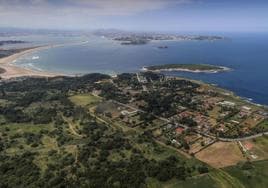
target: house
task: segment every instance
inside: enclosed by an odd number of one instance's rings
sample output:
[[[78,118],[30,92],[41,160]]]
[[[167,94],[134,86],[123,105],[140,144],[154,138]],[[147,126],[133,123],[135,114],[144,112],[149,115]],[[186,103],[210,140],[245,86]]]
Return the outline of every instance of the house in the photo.
[[[183,127],[179,127],[175,129],[175,132],[178,134],[182,134],[185,129]]]

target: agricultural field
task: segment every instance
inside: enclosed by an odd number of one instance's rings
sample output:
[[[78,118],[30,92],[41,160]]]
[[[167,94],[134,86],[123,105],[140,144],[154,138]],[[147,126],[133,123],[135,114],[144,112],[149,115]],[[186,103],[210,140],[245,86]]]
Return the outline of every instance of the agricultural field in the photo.
[[[196,158],[216,168],[221,168],[223,167],[235,165],[239,162],[244,161],[246,160],[243,155],[239,148],[238,144],[234,142],[216,142],[210,146],[195,155]]]

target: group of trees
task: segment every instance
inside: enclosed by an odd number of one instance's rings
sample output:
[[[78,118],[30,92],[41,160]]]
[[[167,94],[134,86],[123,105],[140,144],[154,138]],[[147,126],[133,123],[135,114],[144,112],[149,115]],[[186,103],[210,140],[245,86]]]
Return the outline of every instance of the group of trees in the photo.
[[[118,75],[117,79],[114,80],[115,83],[120,87],[125,87],[123,88],[130,87],[133,89],[139,90],[143,88],[142,87],[141,82],[140,84],[135,74],[129,73],[124,73],[119,75]]]
[[[26,152],[21,155],[10,156],[6,155],[0,155],[0,187],[28,187],[29,185],[33,186],[33,187],[38,185],[40,176],[40,171],[39,169],[33,162],[35,154],[30,152]]]
[[[197,126],[197,122],[195,121],[194,120],[192,117],[184,117],[180,119],[180,123],[183,124],[190,126],[188,127],[193,127]]]
[[[0,86],[0,98],[7,103],[0,105],[0,115],[6,122],[1,126],[5,126],[11,123],[16,123],[21,126],[21,131],[15,133],[9,134],[12,130],[6,129],[0,136],[0,187],[41,187],[45,186],[50,187],[140,187],[145,186],[147,177],[155,178],[160,181],[165,181],[175,178],[183,180],[193,174],[197,167],[187,165],[185,161],[171,155],[165,158],[156,160],[146,156],[142,150],[136,145],[144,143],[152,144],[152,151],[154,148],[154,143],[149,132],[139,136],[139,142],[135,140],[137,135],[128,135],[105,124],[97,122],[95,118],[89,115],[86,108],[75,106],[69,99],[67,94],[77,92],[77,93],[90,91],[93,89],[102,89],[102,95],[108,99],[114,99],[124,102],[129,99],[123,97],[122,92],[111,83],[105,84],[102,83],[98,84],[94,83],[100,80],[109,78],[109,76],[98,74],[94,74],[76,78],[69,78],[61,77],[45,79],[43,78],[30,78],[21,81],[6,83]],[[172,96],[161,96],[156,91],[144,96],[144,100],[148,103],[147,111],[156,114],[160,114],[166,112],[173,113],[172,100]],[[57,151],[54,147],[47,151],[45,150],[39,151],[44,145],[44,136],[56,143]],[[39,126],[44,126],[44,129],[24,132],[24,125]],[[78,125],[76,136],[72,134],[68,125],[69,121]],[[126,83],[133,83],[132,76],[126,75],[122,75],[119,79],[126,80]],[[12,155],[6,150],[13,146],[17,146],[17,154]],[[67,146],[71,146],[75,149],[73,153],[68,151]],[[46,166],[42,170],[38,162],[44,158],[42,166]],[[153,116],[148,113],[144,118],[152,120]],[[201,173],[207,172],[203,169],[197,170]]]
[[[122,92],[122,90],[121,90],[113,84],[109,82],[105,82],[105,83],[100,84],[96,86],[96,88],[101,90],[101,96],[109,100],[109,99],[118,101],[119,102],[126,103],[130,100],[130,96],[129,96]]]
[[[165,76],[162,74],[152,72],[148,71],[146,72],[141,73],[143,77],[144,76],[148,81],[160,81],[161,78],[162,80]]]
[[[24,80],[17,82],[8,82],[0,86],[0,98],[9,101],[10,105],[0,106],[0,113],[5,116],[5,118],[8,122],[19,123],[32,122],[36,124],[46,124],[54,121],[56,116],[58,112],[60,112],[67,116],[74,115],[71,113],[73,105],[68,98],[68,91],[74,91],[78,92],[92,90],[94,87],[95,82],[104,79],[110,78],[109,76],[100,74],[91,74],[80,77],[75,78],[63,77],[59,77],[46,79],[44,78],[28,78]],[[36,103],[35,107],[31,110],[31,104],[33,104]]]
[[[175,113],[176,112],[174,106],[172,106],[173,100],[173,96],[171,95],[164,95],[160,93],[157,91],[153,91],[149,93],[144,93],[141,95],[140,96],[140,100],[144,100],[146,102],[146,106],[143,107],[143,111],[144,110],[149,113],[152,113],[156,115],[160,115],[169,116]]]
[[[195,92],[195,89],[199,87],[200,85],[196,83],[192,82],[188,80],[184,80],[172,79],[173,80],[169,80],[162,83],[162,86],[170,89],[175,90]]]

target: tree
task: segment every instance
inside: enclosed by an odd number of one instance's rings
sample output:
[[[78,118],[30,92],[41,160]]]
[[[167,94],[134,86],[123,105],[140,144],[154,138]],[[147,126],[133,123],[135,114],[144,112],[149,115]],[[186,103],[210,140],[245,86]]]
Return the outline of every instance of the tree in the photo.
[[[199,165],[198,170],[200,174],[206,173],[210,172],[209,171],[208,167],[204,166],[200,166]]]

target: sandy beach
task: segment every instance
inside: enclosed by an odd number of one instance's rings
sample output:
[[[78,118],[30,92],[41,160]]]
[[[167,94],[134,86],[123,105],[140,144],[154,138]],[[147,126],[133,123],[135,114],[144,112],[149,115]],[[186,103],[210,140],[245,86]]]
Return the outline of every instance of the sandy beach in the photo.
[[[8,79],[18,77],[30,76],[43,77],[51,77],[61,75],[63,74],[52,73],[50,72],[34,70],[21,67],[18,66],[13,63],[15,61],[19,58],[27,54],[28,54],[42,50],[58,47],[63,46],[61,45],[49,45],[47,46],[43,46],[30,49],[17,53],[7,57],[3,58],[0,59],[0,68],[4,69],[6,71],[2,74],[0,74],[0,77],[3,79]]]

